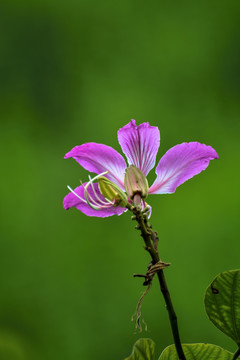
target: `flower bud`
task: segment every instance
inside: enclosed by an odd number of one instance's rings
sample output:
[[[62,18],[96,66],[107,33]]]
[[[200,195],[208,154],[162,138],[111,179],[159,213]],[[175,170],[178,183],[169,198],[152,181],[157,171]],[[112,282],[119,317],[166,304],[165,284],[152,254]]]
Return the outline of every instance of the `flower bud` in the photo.
[[[102,195],[107,199],[111,201],[114,201],[114,206],[118,206],[125,207],[128,203],[128,199],[125,193],[115,184],[105,177],[103,176],[102,176],[98,178],[99,188]]]
[[[124,183],[125,184],[125,188],[130,199],[133,199],[134,195],[138,194],[142,198],[146,198],[148,194],[148,188],[149,190],[148,182],[144,174],[138,168],[133,165],[131,165],[126,169]]]

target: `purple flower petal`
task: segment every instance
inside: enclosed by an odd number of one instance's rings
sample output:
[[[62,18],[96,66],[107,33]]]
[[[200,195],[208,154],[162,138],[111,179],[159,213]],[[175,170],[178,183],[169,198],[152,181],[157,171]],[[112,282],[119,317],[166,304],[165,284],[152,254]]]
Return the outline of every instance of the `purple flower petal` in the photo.
[[[149,190],[149,194],[153,194],[174,193],[177,187],[187,180],[200,173],[201,171],[206,169],[209,164],[209,161],[218,158],[218,155],[214,149],[210,146],[205,145],[197,142],[191,142],[189,143],[183,143],[175,146],[166,152],[166,154],[160,159],[159,163],[156,168],[157,177],[155,181]]]
[[[94,173],[99,174],[109,170],[109,173],[105,176],[110,180],[116,184],[122,189],[124,190],[124,172],[126,168],[126,164],[124,158],[115,150],[113,148],[103,144],[93,143],[87,143],[75,147],[69,152],[65,155],[64,159],[71,157],[75,159],[79,164],[87,170]]]
[[[86,215],[88,216],[103,217],[101,218],[108,217],[114,215],[121,215],[127,209],[119,206],[115,207],[110,204],[105,205],[106,201],[102,194],[101,194],[97,183],[93,183],[94,191],[90,185],[87,189],[87,191],[91,198],[91,202],[95,205],[99,205],[99,210],[94,210],[96,209],[91,208],[85,200],[84,193],[84,186],[88,183],[84,183],[84,184],[78,187],[73,190],[81,199],[78,198],[75,194],[71,192],[67,195],[65,197],[63,201],[63,206],[66,211],[70,208],[75,207]]]
[[[128,160],[129,165],[133,164],[138,168],[146,175],[148,174],[150,170],[154,167],[156,155],[160,144],[160,135],[158,127],[151,126],[147,123],[143,123],[137,126],[135,120],[131,120],[129,123],[118,131],[118,140],[120,144],[122,149]]]

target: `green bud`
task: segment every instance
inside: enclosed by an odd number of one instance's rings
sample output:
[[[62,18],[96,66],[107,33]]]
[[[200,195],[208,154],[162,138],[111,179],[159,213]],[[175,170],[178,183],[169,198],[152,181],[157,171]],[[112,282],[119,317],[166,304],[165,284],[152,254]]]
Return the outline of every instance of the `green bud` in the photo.
[[[133,165],[131,165],[126,169],[124,183],[125,184],[125,188],[130,199],[133,199],[134,195],[138,194],[142,198],[146,198],[148,194],[148,188],[149,190],[148,182],[144,174],[138,168]]]
[[[102,195],[107,199],[111,201],[114,201],[114,206],[118,206],[125,207],[128,203],[128,199],[125,193],[115,184],[105,177],[103,176],[102,176],[98,178],[99,188]]]

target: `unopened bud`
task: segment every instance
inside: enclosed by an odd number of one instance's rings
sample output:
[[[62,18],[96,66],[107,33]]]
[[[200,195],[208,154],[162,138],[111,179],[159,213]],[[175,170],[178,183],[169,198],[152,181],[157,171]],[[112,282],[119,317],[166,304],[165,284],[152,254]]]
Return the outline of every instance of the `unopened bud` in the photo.
[[[107,199],[114,202],[114,206],[118,206],[125,207],[128,203],[128,199],[125,193],[115,184],[105,177],[102,176],[98,178],[99,188],[102,195]]]
[[[142,198],[146,198],[148,194],[148,188],[149,190],[148,182],[144,174],[138,168],[133,165],[131,165],[126,169],[125,176],[125,181],[124,179],[125,188],[130,199],[133,199],[134,195],[138,194]]]

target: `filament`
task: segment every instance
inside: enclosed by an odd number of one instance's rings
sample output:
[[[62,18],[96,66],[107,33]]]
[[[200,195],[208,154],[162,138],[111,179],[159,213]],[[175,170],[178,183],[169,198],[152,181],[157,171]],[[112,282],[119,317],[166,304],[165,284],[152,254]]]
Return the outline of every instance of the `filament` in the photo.
[[[78,199],[79,199],[85,203],[87,203],[86,200],[85,200],[78,195],[68,184],[67,187]]]

